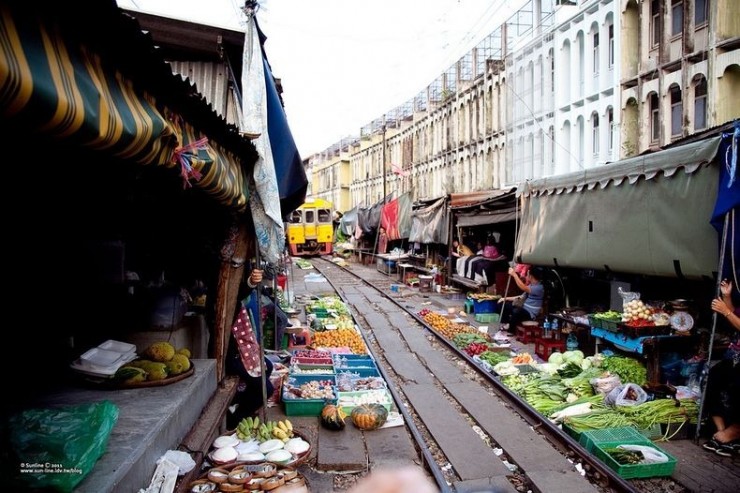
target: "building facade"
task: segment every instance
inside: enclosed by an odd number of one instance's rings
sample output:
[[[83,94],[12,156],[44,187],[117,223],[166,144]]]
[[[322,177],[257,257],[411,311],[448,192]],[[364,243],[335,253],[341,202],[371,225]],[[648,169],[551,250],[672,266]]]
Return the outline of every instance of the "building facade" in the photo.
[[[674,141],[740,117],[740,3],[735,0],[587,0],[564,2],[557,0],[529,0],[505,22],[409,102],[390,111],[361,129],[360,137],[349,146],[344,157],[349,164],[348,182],[342,183],[323,178],[319,190],[329,194],[329,187],[349,189],[349,207],[372,205],[387,194],[409,192],[413,200],[428,199],[451,193],[507,188],[529,180],[588,169],[665,146]]]

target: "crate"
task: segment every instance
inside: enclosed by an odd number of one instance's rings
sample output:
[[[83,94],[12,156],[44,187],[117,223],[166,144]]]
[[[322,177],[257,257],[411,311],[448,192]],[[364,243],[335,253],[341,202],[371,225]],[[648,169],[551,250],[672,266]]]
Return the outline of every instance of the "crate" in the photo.
[[[564,352],[566,349],[566,340],[562,339],[553,339],[537,338],[535,341],[535,354],[544,360],[547,361],[552,353],[557,352]]]
[[[603,328],[601,324],[602,320],[598,318],[596,318],[594,314],[588,314],[587,317],[589,321],[589,325],[592,327],[597,328]]]
[[[580,437],[582,433],[575,430],[565,423],[562,423],[562,429],[566,434],[570,436],[576,441],[580,443]]]
[[[597,430],[586,431],[580,434],[579,443],[590,452],[593,452],[597,444],[612,442],[620,442],[632,440],[645,440],[646,437],[633,427],[629,426],[623,427],[608,428]]]
[[[671,476],[674,471],[677,464],[677,459],[643,437],[639,439],[623,441],[605,442],[595,446],[594,455],[617,473],[621,477],[625,479],[638,478],[646,478],[662,476]],[[616,461],[607,453],[603,450],[618,446],[623,444],[642,445],[651,447],[665,454],[669,459],[667,462],[658,464],[621,464]]]
[[[312,399],[290,398],[286,388],[289,386],[284,383],[282,387],[282,398],[285,408],[285,414],[288,416],[319,416],[323,407],[327,404],[336,404],[337,398],[336,380],[334,376],[324,375],[289,375],[286,381],[293,385],[298,386],[311,381],[324,381],[328,380],[333,386],[335,399]]]
[[[343,404],[343,398],[363,397],[368,395],[376,397],[378,402],[389,411],[391,410],[392,398],[387,389],[376,389],[372,390],[357,391],[345,392],[339,392],[337,403],[348,416],[356,406],[356,405]]]
[[[379,372],[377,366],[372,358],[366,357],[364,358],[360,358],[348,359],[340,366],[337,364],[336,359],[334,368],[336,373],[345,372],[355,373],[360,377],[379,376]]]
[[[500,314],[496,313],[475,313],[474,318],[476,322],[483,323],[495,323],[499,321]]]
[[[495,300],[479,300],[473,299],[473,310],[475,314],[490,314],[495,312],[497,304]]]

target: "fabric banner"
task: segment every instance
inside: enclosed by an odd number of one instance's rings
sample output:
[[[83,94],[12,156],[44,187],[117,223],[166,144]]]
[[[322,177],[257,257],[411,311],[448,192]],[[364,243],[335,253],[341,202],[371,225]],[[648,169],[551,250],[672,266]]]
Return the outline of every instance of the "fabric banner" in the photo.
[[[398,198],[390,201],[382,207],[381,214],[380,224],[386,231],[388,240],[395,240],[404,238],[408,238],[411,227],[411,202],[408,194],[404,193]]]
[[[358,218],[358,208],[356,207],[344,213],[339,222],[339,228],[345,236],[349,237],[354,235],[356,229]]]
[[[243,112],[242,130],[252,138],[259,156],[249,183],[252,198],[250,202],[257,242],[262,259],[273,266],[277,264],[284,249],[285,235],[280,207],[280,198],[268,128],[267,93],[265,67],[257,25],[253,14],[248,16],[243,56],[242,86],[245,93],[242,102]]]

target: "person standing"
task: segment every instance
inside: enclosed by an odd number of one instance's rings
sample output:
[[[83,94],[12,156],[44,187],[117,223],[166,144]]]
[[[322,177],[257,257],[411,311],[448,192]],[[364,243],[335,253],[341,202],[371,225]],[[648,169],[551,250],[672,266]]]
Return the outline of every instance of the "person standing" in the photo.
[[[732,301],[733,285],[732,281],[724,280],[720,284],[720,296],[711,301],[711,308],[721,317],[726,319],[733,333],[729,347],[723,360],[712,367],[709,373],[705,396],[708,413],[717,430],[710,440],[703,444],[703,448],[722,456],[728,457],[740,453],[740,314],[740,310]]]
[[[522,322],[535,320],[539,316],[543,306],[545,294],[544,286],[541,281],[544,273],[542,269],[538,267],[531,267],[523,278],[514,267],[509,267],[508,273],[514,281],[523,294],[518,296],[503,297],[498,300],[498,303],[505,303],[502,319],[502,328],[507,323],[509,332],[514,333],[517,326]]]

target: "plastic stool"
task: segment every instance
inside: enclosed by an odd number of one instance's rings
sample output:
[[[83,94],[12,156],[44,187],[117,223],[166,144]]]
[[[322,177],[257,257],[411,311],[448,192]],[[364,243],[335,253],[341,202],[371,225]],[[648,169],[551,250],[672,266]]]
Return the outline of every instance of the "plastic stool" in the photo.
[[[302,330],[300,334],[285,334],[288,338],[288,350],[299,349],[303,349],[311,344],[311,330],[307,327]],[[296,342],[302,342],[302,344],[296,344]]]
[[[466,314],[470,314],[473,313],[474,309],[474,305],[473,300],[469,299],[467,299],[464,304],[464,306]]]
[[[539,326],[535,325],[518,325],[516,328],[516,332],[515,337],[517,340],[527,344],[536,340],[541,337],[541,330]]]

